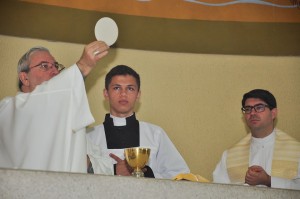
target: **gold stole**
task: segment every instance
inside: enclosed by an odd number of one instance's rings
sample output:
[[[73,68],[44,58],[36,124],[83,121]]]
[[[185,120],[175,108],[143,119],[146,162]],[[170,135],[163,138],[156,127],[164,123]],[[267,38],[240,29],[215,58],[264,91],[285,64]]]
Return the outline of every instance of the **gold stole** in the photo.
[[[276,137],[275,138],[275,145],[273,155],[272,165],[271,176],[285,178],[290,179],[294,178],[297,174],[300,155],[300,142],[295,139],[291,137],[287,134],[275,128]],[[251,133],[250,133],[234,146],[228,150],[227,159],[227,169],[229,177],[232,183],[245,183],[245,175],[248,169],[249,165],[249,158],[251,137]]]

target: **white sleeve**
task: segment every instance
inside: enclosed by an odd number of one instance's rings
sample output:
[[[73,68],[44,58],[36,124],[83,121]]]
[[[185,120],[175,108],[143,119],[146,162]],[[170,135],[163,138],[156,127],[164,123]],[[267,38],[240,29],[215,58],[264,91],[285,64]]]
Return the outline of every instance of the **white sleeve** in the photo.
[[[185,161],[180,154],[165,132],[161,129],[159,129],[163,132],[160,134],[159,147],[157,157],[157,162],[158,166],[157,167],[162,178],[171,179],[177,175],[181,173],[190,173],[190,171]]]
[[[49,93],[49,95],[53,93],[57,93],[59,95],[65,95],[64,101],[58,102],[60,106],[69,110],[68,121],[65,122],[71,121],[71,127],[74,132],[89,125],[95,121],[91,113],[86,92],[85,87],[84,81],[81,73],[77,65],[73,63],[73,65],[69,67],[64,70],[58,75],[40,85],[37,86],[35,90],[30,94],[34,95],[38,95],[41,93]],[[65,104],[66,100],[68,102]],[[69,96],[66,95],[70,94]]]
[[[217,165],[213,173],[213,182],[216,183],[230,183],[230,180],[228,175],[226,163],[227,155],[227,151],[224,151],[222,155],[222,157],[220,161]]]
[[[76,131],[81,128],[87,126],[95,121],[91,113],[85,88],[85,86],[83,78],[81,73],[77,65],[74,65],[77,67],[72,66],[75,68],[75,78],[73,88],[73,93],[72,98],[73,96],[72,105],[72,116],[73,114],[72,123],[72,127],[74,131]]]
[[[298,174],[296,178],[292,179],[287,179],[276,177],[271,177],[271,187],[274,188],[292,189],[300,190],[300,160],[299,158],[298,165]]]
[[[293,180],[281,178],[275,177],[271,177],[271,187],[274,188],[292,189],[300,190],[300,176],[299,178],[291,179]]]
[[[95,174],[101,174],[110,175],[114,175],[114,170],[113,166],[112,159],[101,155],[100,148],[100,147],[94,144],[93,143],[88,136],[86,136],[87,144],[87,155],[88,155],[93,167],[94,173]]]

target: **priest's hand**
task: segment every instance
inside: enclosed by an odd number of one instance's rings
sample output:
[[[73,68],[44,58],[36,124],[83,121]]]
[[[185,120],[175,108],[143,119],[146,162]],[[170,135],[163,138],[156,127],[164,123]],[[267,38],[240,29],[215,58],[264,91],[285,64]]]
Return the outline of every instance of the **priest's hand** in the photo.
[[[263,168],[259,166],[254,165],[254,166],[249,167],[246,173],[245,179],[245,183],[249,184],[250,185],[264,185],[270,187],[271,185],[271,176],[269,176]]]
[[[80,59],[80,60],[76,63],[81,72],[84,78],[85,77],[91,72],[91,71],[99,60],[108,54],[108,51],[109,47],[105,42],[101,41],[95,41],[85,46],[84,50]]]
[[[108,155],[112,158],[117,162],[116,167],[116,175],[127,176],[131,176],[131,174],[133,171],[133,170],[128,164],[126,160],[123,160],[119,158],[119,157],[112,153],[111,153]]]

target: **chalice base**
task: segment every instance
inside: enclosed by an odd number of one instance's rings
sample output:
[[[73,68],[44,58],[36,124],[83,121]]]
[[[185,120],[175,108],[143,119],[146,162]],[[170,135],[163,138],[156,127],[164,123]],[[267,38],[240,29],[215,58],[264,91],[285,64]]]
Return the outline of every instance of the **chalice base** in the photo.
[[[138,177],[144,177],[144,175],[143,171],[134,171],[133,173],[132,171],[132,176],[140,178]]]

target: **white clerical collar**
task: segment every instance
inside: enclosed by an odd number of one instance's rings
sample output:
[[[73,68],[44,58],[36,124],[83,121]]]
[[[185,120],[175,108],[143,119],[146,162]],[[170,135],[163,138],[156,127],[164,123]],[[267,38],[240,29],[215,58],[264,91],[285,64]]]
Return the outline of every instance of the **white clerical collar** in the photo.
[[[110,114],[110,116],[113,120],[114,126],[126,126],[127,122],[126,124],[126,119],[127,117],[122,117],[124,118],[114,116]],[[129,117],[133,115],[133,114],[129,116],[128,117]]]
[[[256,138],[252,136],[252,142],[255,144],[262,144],[274,141],[275,139],[275,134],[276,136],[275,131],[275,129],[273,129],[272,133],[269,135],[263,138]]]

